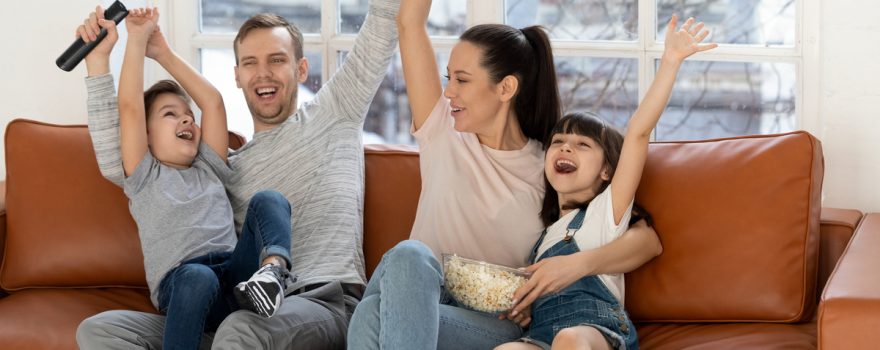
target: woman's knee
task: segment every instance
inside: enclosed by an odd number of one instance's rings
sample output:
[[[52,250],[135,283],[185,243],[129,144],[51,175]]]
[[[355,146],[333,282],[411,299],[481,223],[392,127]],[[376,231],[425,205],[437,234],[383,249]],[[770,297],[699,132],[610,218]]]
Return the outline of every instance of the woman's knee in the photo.
[[[436,263],[436,259],[428,246],[421,242],[416,240],[406,240],[399,243],[385,254],[383,259],[387,259],[389,264],[401,264],[408,265],[422,263]]]
[[[358,303],[352,316],[352,322],[356,319],[374,319],[378,320],[381,299],[379,295],[371,295],[365,297]]]

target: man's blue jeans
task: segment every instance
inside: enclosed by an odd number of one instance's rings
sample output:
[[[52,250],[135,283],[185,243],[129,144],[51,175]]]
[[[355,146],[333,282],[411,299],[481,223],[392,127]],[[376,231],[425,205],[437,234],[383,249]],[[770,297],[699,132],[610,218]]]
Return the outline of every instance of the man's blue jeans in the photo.
[[[349,325],[348,336],[348,349],[488,349],[503,343],[516,340],[522,336],[522,328],[508,320],[500,320],[495,316],[458,307],[444,291],[442,271],[439,263],[429,248],[419,241],[409,240],[400,243],[386,253],[370,279],[363,298],[357,307]]]
[[[232,292],[237,283],[248,280],[260,266],[262,260],[273,255],[283,258],[290,269],[291,210],[289,202],[279,192],[263,191],[254,195],[250,202],[240,237],[233,251],[213,253],[191,259],[168,272],[160,284],[159,301],[159,310],[167,315],[166,319],[163,349],[196,349],[200,344],[203,332],[215,330],[228,315],[239,308]]]

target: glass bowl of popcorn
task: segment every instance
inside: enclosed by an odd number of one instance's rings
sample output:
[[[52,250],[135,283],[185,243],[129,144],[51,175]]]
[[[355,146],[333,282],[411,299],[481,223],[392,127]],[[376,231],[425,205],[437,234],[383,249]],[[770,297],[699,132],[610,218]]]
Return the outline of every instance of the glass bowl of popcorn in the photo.
[[[446,290],[455,300],[460,305],[473,310],[494,314],[499,314],[510,310],[513,306],[512,300],[514,292],[528,280],[529,274],[524,271],[513,268],[465,258],[452,254],[443,254],[443,261],[445,284]]]

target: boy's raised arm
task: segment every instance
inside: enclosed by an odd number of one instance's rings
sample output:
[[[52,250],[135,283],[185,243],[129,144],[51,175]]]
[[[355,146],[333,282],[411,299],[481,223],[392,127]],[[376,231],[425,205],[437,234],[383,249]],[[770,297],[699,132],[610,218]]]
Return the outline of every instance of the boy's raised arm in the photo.
[[[155,60],[178,81],[193,100],[202,112],[201,127],[203,140],[225,163],[227,159],[228,147],[228,132],[225,106],[220,92],[204,77],[171,49],[157,25],[147,45],[145,55]]]
[[[101,28],[105,28],[109,34],[85,58],[88,75],[85,79],[88,93],[87,102],[88,128],[93,145],[100,172],[105,178],[118,186],[122,186],[124,177],[119,146],[119,120],[117,103],[113,78],[109,73],[109,56],[118,38],[117,28],[114,22],[104,19],[104,9],[99,5],[96,9],[76,31],[76,37],[81,38],[86,42],[94,41]]]
[[[158,13],[152,8],[131,10],[126,21],[128,32],[128,39],[120,76],[118,104],[120,119],[120,144],[123,168],[126,176],[130,176],[148,151],[146,112],[143,98],[144,90],[144,62],[147,43],[157,23]]]

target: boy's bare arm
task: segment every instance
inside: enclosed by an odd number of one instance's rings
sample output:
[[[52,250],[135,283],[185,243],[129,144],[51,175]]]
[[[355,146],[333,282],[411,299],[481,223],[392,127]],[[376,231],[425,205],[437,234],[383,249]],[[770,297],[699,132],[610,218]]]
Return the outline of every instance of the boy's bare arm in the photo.
[[[126,26],[128,30],[128,39],[120,77],[118,99],[118,105],[120,117],[120,143],[123,167],[126,176],[130,176],[148,151],[146,111],[145,110],[143,95],[144,75],[144,63],[147,42],[156,24],[158,15],[154,9],[132,9],[126,21]]]
[[[177,80],[191,97],[202,112],[201,127],[203,140],[225,163],[227,159],[228,145],[228,132],[225,106],[220,92],[204,77],[172,50],[167,43],[160,29],[156,27],[147,45],[146,56],[154,59]]]

